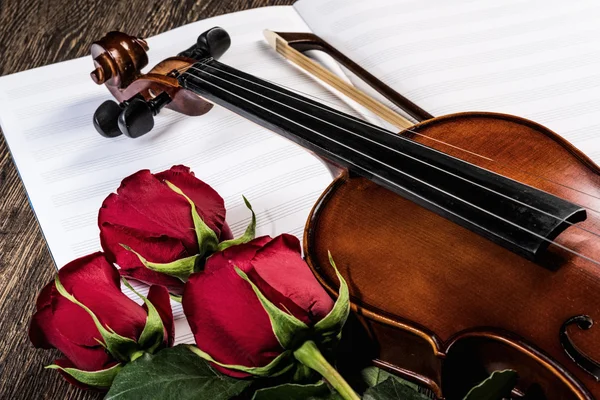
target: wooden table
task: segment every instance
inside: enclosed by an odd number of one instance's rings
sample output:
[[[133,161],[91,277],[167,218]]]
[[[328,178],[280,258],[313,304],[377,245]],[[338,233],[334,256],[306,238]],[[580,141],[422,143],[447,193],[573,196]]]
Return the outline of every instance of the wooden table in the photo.
[[[128,0],[0,0],[0,75],[7,74],[87,55],[90,43],[111,30],[122,30],[145,38],[193,21],[221,14],[262,6],[292,4],[294,0]],[[9,153],[4,137],[0,136],[0,399],[99,399],[103,395],[73,388],[54,371],[43,370],[43,366],[50,364],[59,356],[59,352],[34,349],[27,336],[28,326],[38,291],[53,278],[55,268]]]

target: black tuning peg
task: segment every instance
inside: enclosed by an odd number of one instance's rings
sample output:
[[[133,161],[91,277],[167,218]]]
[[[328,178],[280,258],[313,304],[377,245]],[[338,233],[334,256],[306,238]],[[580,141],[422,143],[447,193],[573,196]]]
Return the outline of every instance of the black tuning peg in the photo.
[[[129,103],[135,99],[143,99],[142,95],[138,94],[137,95],[121,103],[118,103],[112,100],[107,100],[98,107],[93,116],[93,124],[97,131],[103,136],[109,138],[119,137],[123,132],[119,129],[118,122],[119,117],[123,110],[127,107]]]
[[[179,56],[191,58],[199,60],[209,57],[212,57],[216,59],[220,58],[229,48],[231,44],[231,40],[229,35],[222,27],[215,27],[206,31],[199,36],[196,43],[188,49],[178,54]]]
[[[172,100],[165,91],[151,100],[147,101],[140,97],[133,98],[124,108],[119,115],[117,120],[118,128],[124,135],[133,138],[139,137],[151,131],[154,125],[154,116],[158,114],[160,110]]]
[[[97,131],[104,137],[113,138],[123,134],[119,129],[117,121],[119,116],[122,111],[122,107],[119,104],[112,100],[107,100],[98,107],[93,116],[93,124]]]

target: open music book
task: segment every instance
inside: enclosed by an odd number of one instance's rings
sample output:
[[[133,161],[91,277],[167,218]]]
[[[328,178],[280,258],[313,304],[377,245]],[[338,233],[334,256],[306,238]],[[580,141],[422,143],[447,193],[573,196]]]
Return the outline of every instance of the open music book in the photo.
[[[232,47],[220,60],[244,71],[336,104],[340,110],[352,111],[343,101],[283,60],[266,44],[261,30],[314,32],[433,115],[472,110],[504,112],[530,118],[561,134],[596,161],[600,161],[600,124],[596,119],[600,105],[600,8],[596,0],[565,1],[561,0],[527,1],[415,0],[301,0],[292,7],[270,7],[225,15],[193,23],[150,38],[150,66],[190,46],[200,33],[218,24],[232,35]],[[91,120],[96,107],[111,96],[105,88],[94,84],[88,76],[93,66],[90,56],[0,78],[0,123],[57,267],[100,248],[96,215],[104,198],[118,187],[121,179],[140,169],[163,170],[175,164],[189,165],[199,178],[213,186],[226,200],[227,219],[236,237],[242,233],[251,218],[243,203],[242,193],[250,200],[258,216],[257,235],[288,232],[301,237],[308,212],[331,179],[326,167],[310,154],[282,138],[218,107],[201,117],[188,117],[166,110],[157,117],[157,126],[150,134],[135,140],[126,138],[104,139],[95,132]],[[194,341],[179,305],[174,304],[178,342]],[[351,77],[356,86],[364,86]]]

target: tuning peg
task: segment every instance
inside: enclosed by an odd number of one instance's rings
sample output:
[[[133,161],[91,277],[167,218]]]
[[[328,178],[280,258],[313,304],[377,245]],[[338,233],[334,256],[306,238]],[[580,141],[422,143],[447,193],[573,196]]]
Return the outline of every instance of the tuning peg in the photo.
[[[165,91],[152,100],[146,101],[140,97],[133,98],[119,114],[117,123],[120,131],[125,135],[131,138],[137,138],[151,131],[154,125],[154,116],[158,114],[162,108],[168,104],[172,99]]]
[[[107,100],[98,107],[93,116],[93,123],[96,130],[103,136],[109,138],[117,137],[122,134],[118,126],[118,118],[122,111],[122,108],[119,104],[112,100]]]
[[[178,54],[180,56],[187,57],[199,60],[209,57],[212,57],[218,59],[227,51],[231,44],[231,40],[229,35],[222,27],[215,27],[206,31],[199,36],[196,43],[188,49]]]
[[[104,137],[112,138],[120,136],[123,132],[119,129],[118,122],[119,116],[129,103],[135,99],[143,99],[142,95],[138,94],[133,97],[121,103],[117,103],[112,100],[107,100],[98,107],[93,116],[93,123],[95,128]]]

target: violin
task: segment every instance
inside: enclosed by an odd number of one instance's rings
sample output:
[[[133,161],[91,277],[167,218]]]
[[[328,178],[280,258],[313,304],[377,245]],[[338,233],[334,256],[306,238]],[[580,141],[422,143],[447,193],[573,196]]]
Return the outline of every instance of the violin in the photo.
[[[389,131],[217,61],[230,45],[229,35],[218,26],[202,34],[192,47],[159,63],[147,73],[140,72],[148,63],[146,41],[118,32],[111,32],[90,47],[96,69],[90,75],[97,84],[105,84],[118,101],[103,102],[94,115],[94,126],[105,137],[138,137],[152,130],[155,116],[164,106],[190,116],[203,115],[216,103],[287,138],[326,160],[337,172],[336,178],[321,196],[307,222],[304,237],[305,258],[319,281],[335,296],[338,283],[327,257],[330,251],[349,286],[353,310],[378,347],[374,363],[427,387],[438,399],[461,399],[471,387],[497,369],[515,369],[520,377],[513,398],[558,399],[600,399],[600,329],[591,327],[600,316],[600,167],[557,134],[536,123],[516,116],[484,112],[469,112],[433,117],[338,53],[332,55],[352,70],[367,76],[375,88],[418,120],[398,133]],[[299,50],[332,48],[313,35],[307,38],[288,33],[289,44]]]

